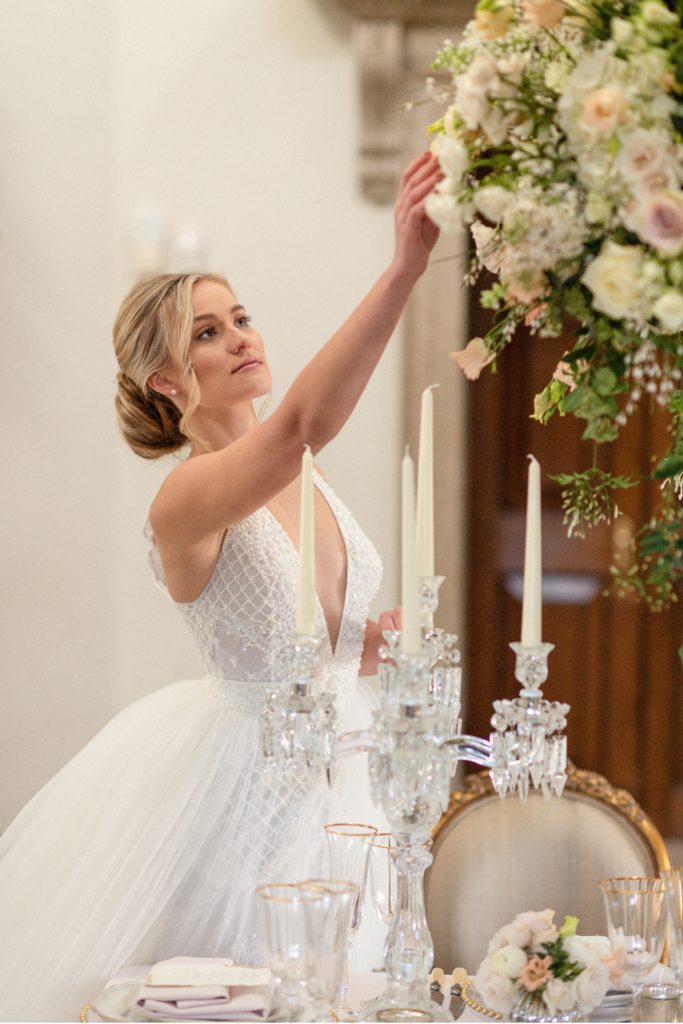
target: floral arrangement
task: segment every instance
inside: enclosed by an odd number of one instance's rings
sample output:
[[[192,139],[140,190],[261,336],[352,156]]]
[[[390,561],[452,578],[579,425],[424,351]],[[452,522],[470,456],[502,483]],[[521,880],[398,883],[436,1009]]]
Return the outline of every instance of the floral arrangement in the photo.
[[[433,68],[450,73],[449,84],[435,92],[448,109],[430,128],[444,177],[426,203],[429,216],[447,232],[469,226],[475,250],[466,280],[473,284],[484,270],[493,275],[480,300],[493,313],[490,330],[453,355],[469,378],[474,378],[504,350],[521,327],[543,336],[559,336],[574,322],[577,338],[536,400],[533,416],[545,423],[553,414],[578,416],[585,424],[583,437],[596,445],[591,468],[559,477],[568,529],[581,535],[586,527],[618,516],[617,493],[638,481],[611,475],[598,467],[597,446],[615,441],[638,405],[651,402],[669,412],[670,444],[645,472],[661,480],[661,507],[634,538],[634,561],[626,571],[613,570],[618,586],[637,592],[658,609],[675,598],[674,584],[683,577],[683,193],[683,0],[480,0],[459,44],[445,41]]]
[[[580,936],[576,934],[577,918],[567,916],[559,929],[553,924],[554,910],[520,913],[513,921],[496,932],[489,945],[487,955],[477,971],[474,984],[480,997],[488,1008],[506,1015],[514,1008],[521,1010],[533,1003],[542,1003],[549,1015],[565,1014],[578,1008],[581,1014],[588,1014],[602,1002],[609,987],[619,983],[620,977],[615,971],[615,955],[607,938],[600,936]]]

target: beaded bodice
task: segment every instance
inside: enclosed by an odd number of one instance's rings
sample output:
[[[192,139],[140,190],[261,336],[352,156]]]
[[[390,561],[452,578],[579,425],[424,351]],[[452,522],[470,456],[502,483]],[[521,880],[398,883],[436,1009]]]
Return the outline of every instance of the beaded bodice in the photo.
[[[298,552],[281,525],[265,506],[228,528],[214,574],[196,601],[178,604],[196,642],[216,696],[226,704],[255,715],[262,709],[264,697],[273,684],[286,679],[288,641],[295,628],[298,569]],[[350,513],[319,474],[315,473],[314,482],[334,513],[346,547],[347,577],[345,600],[338,639],[333,653],[322,607],[317,600],[316,626],[326,639],[323,645],[322,668],[339,690],[341,699],[349,695],[358,674],[369,607],[382,577],[379,556]],[[164,588],[163,572],[154,539],[148,527],[151,563],[158,583]]]

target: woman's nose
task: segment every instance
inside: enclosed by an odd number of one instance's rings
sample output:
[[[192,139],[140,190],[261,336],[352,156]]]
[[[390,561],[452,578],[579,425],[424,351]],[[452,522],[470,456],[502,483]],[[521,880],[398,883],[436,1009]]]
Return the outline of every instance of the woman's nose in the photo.
[[[246,347],[248,343],[248,339],[243,336],[239,336],[237,340],[235,340],[232,346],[231,350],[233,354],[237,354],[241,351]]]

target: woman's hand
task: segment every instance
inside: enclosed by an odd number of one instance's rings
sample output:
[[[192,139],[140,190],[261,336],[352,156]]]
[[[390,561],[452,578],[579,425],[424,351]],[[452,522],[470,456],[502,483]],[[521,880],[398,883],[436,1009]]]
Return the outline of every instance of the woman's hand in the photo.
[[[379,616],[379,623],[369,620],[366,624],[365,640],[363,649],[359,674],[362,676],[375,675],[378,669],[378,648],[384,641],[382,633],[386,630],[401,630],[402,616],[401,607],[381,612]]]
[[[427,151],[413,161],[406,169],[402,176],[394,213],[396,244],[394,266],[419,278],[427,266],[430,254],[439,236],[439,229],[428,217],[425,210],[425,200],[436,184],[444,177],[436,158]]]
[[[381,612],[379,616],[379,627],[382,632],[386,630],[400,630],[402,627],[402,611],[401,607],[397,607],[391,610]]]

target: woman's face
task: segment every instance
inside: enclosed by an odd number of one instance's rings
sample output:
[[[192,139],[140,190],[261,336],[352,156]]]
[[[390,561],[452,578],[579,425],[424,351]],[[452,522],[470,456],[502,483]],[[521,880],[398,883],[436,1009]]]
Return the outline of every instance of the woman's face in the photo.
[[[199,280],[193,287],[192,298],[194,319],[189,355],[199,386],[201,397],[200,407],[207,409],[224,407],[226,404],[254,400],[269,393],[271,386],[271,376],[261,336],[251,325],[248,313],[226,286],[211,280]]]

